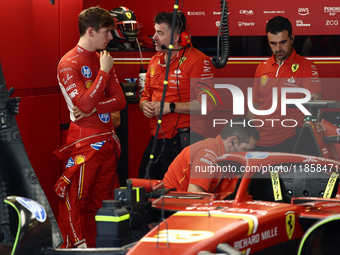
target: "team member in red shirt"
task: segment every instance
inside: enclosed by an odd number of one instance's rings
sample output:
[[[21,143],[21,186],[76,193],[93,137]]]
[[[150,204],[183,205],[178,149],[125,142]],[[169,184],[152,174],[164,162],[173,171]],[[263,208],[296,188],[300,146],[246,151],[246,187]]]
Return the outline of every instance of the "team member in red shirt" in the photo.
[[[102,201],[106,199],[113,199],[113,190],[119,185],[116,176],[116,170],[117,160],[120,155],[120,144],[110,119],[110,114],[123,109],[126,103],[125,98],[113,67],[113,59],[109,53],[104,50],[99,53],[95,51],[105,49],[112,38],[111,31],[115,25],[114,20],[107,10],[97,7],[92,7],[82,11],[79,15],[79,22],[80,38],[77,45],[62,58],[58,66],[58,81],[70,112],[71,121],[68,133],[67,144],[55,152],[60,159],[67,161],[64,173],[59,179],[54,187],[56,194],[60,197],[59,206],[59,218],[58,223],[64,239],[63,247],[95,247],[96,225],[94,216],[102,206]]]
[[[211,86],[214,73],[210,58],[189,44],[183,46],[183,39],[181,35],[186,31],[186,19],[183,13],[178,12],[176,22],[173,41],[173,49],[170,57],[168,48],[170,43],[173,13],[160,12],[154,17],[155,31],[153,38],[155,42],[155,47],[158,52],[150,61],[146,75],[145,86],[140,103],[140,108],[145,116],[150,118],[151,131],[152,136],[143,156],[139,171],[139,177],[144,178],[149,160],[157,126],[160,104],[165,80],[167,59],[170,58],[170,63],[167,88],[160,131],[157,138],[157,145],[153,163],[150,168],[149,177],[153,179],[162,179],[169,165],[176,156],[182,149],[178,129],[186,129],[190,128],[190,141],[197,141],[203,138],[204,125],[201,114],[201,94]],[[208,101],[208,110],[212,108],[212,103]],[[197,78],[195,82],[190,83],[190,78]],[[162,149],[164,142],[166,146]]]
[[[216,158],[226,153],[234,152],[249,151],[253,150],[257,140],[259,140],[259,133],[256,128],[247,125],[247,120],[239,117],[234,119],[224,127],[221,133],[215,139],[211,138],[195,143],[183,149],[182,151],[175,159],[169,167],[168,170],[163,179],[165,188],[175,188],[179,191],[204,192],[218,192],[226,188],[229,183],[229,178],[225,178],[215,191],[215,188],[219,181],[219,179],[210,175],[210,173],[194,173],[196,168],[206,169],[216,163]],[[244,125],[239,123],[246,123]]]
[[[274,86],[278,91],[278,102],[276,110],[271,115],[256,115],[249,111],[246,116],[249,119],[259,119],[264,122],[254,121],[254,125],[258,126],[261,138],[257,143],[254,150],[267,151],[292,152],[297,138],[296,129],[293,125],[301,126],[304,118],[302,112],[298,109],[287,108],[286,115],[281,116],[281,88],[286,87],[294,88],[298,87],[308,89],[314,100],[320,100],[322,96],[321,86],[317,69],[313,62],[298,55],[292,46],[294,39],[294,35],[292,35],[292,25],[288,19],[280,16],[277,16],[268,21],[266,28],[267,38],[273,54],[271,58],[263,62],[257,67],[253,89],[253,104],[255,109],[262,110],[267,110],[271,108],[273,102],[272,93]],[[300,98],[303,96],[299,93],[293,94],[289,92],[287,98]],[[296,120],[284,122],[285,126],[280,123],[286,119],[291,119]],[[265,121],[272,118],[275,121]]]

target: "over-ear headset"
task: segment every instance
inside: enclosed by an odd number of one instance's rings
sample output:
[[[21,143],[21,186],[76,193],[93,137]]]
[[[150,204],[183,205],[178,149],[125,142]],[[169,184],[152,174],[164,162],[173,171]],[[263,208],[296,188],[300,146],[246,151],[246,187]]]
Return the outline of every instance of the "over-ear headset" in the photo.
[[[190,43],[191,39],[191,35],[186,29],[186,18],[184,14],[182,12],[178,11],[177,14],[178,23],[178,27],[179,31],[181,31],[179,36],[179,40],[178,42],[181,47],[185,47]]]

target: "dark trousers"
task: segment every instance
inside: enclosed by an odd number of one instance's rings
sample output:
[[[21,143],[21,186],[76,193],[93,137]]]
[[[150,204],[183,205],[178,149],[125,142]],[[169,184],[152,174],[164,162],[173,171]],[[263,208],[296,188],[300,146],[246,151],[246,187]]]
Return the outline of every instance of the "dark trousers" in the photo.
[[[297,140],[298,135],[296,135],[292,137],[277,145],[269,147],[265,147],[256,145],[254,149],[254,151],[259,151],[278,152],[283,152],[292,153]]]
[[[154,153],[154,157],[150,166],[149,167],[149,174],[148,174],[151,179],[157,179],[162,180],[169,166],[175,158],[181,151],[182,149],[178,134],[173,137],[174,138],[168,139],[157,139],[156,143],[156,147]],[[146,169],[149,163],[150,156],[153,144],[155,138],[152,136],[147,147],[144,152],[141,162],[139,170],[138,178],[146,178]]]
[[[156,144],[156,148],[154,152],[154,156],[151,164],[149,167],[149,173],[146,177],[146,170],[148,166],[154,139],[153,135],[149,142],[147,147],[144,152],[141,162],[139,170],[138,178],[148,178],[162,180],[169,166],[176,157],[183,149],[181,145],[180,138],[177,133],[173,138],[169,139],[157,139]],[[193,143],[203,139],[203,136],[191,131],[190,135],[190,139],[191,143]]]

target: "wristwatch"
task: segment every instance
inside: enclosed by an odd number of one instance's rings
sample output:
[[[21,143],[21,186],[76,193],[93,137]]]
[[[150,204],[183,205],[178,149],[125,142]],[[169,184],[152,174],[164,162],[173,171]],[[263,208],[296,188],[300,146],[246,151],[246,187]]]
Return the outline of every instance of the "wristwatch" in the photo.
[[[171,102],[173,103],[170,103],[170,109],[171,113],[174,113],[175,109],[175,103]]]

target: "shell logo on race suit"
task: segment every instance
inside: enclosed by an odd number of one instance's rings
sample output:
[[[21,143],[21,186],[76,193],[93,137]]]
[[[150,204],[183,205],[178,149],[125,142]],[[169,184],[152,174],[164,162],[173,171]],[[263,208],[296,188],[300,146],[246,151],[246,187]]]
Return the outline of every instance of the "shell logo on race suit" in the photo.
[[[91,144],[91,147],[96,150],[98,150],[102,147],[105,142],[106,141],[101,141],[103,142],[98,142]]]
[[[85,87],[88,89],[92,86],[93,82],[94,81],[89,80],[85,83]]]
[[[77,165],[81,164],[85,162],[85,156],[81,155],[79,155],[75,157],[75,161]]]
[[[102,122],[107,123],[110,121],[110,114],[106,113],[104,114],[98,114],[99,118]]]
[[[92,76],[92,72],[90,68],[87,66],[82,66],[81,69],[82,75],[87,78],[90,78]]]
[[[45,222],[47,215],[45,210],[41,205],[34,201],[26,198],[18,197],[15,199],[22,205],[26,208],[33,214],[35,215],[36,219],[40,222]]]

